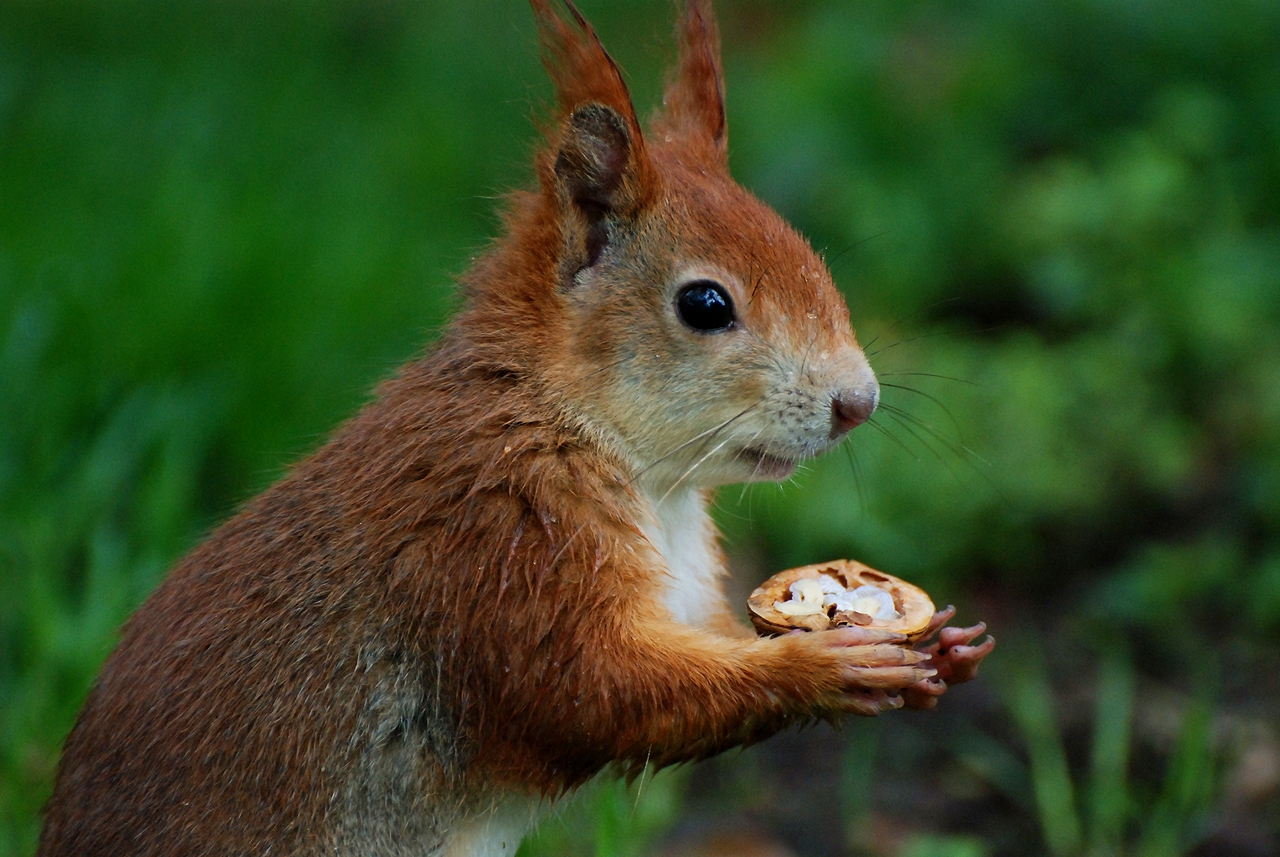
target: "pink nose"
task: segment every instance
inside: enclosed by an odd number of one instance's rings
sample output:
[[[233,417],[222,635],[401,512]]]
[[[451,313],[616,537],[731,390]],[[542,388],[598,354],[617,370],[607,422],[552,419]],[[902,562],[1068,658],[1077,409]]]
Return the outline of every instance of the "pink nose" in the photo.
[[[868,387],[842,390],[835,395],[832,400],[833,425],[831,434],[833,438],[844,434],[867,421],[877,407],[879,390],[877,384]]]

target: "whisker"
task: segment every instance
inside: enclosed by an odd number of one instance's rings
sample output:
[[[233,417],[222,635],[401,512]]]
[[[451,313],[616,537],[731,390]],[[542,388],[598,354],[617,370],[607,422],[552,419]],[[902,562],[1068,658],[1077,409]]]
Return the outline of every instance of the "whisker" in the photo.
[[[960,424],[951,411],[941,400],[934,396],[912,387],[896,384],[882,382],[880,386],[912,393],[931,401],[936,405],[948,416],[956,430],[957,436],[962,436],[963,433]]]
[[[912,427],[912,422],[939,443],[949,452],[963,463],[989,487],[1003,498],[1004,494],[990,474],[985,472],[973,462],[977,461],[990,468],[990,463],[972,449],[962,443],[952,443],[931,425],[913,414],[890,405],[886,412],[898,422],[920,442],[927,447],[959,482],[959,476],[935,450],[925,442]]]
[[[866,507],[864,500],[860,475],[860,469],[855,452],[849,442],[841,445],[842,447],[850,466],[851,472],[854,482],[860,510],[864,516]]]
[[[747,493],[749,486],[755,481],[754,478],[758,473],[761,462],[757,462],[756,466],[752,473],[751,478],[742,482],[739,503],[744,498],[748,496]],[[755,442],[763,432],[764,428],[760,428],[750,439],[747,445]],[[748,515],[752,515],[752,508],[748,503]]]
[[[636,791],[635,798],[631,811],[631,816],[633,819],[639,806],[646,776],[649,773],[648,768],[652,750],[652,746],[646,749],[646,760],[640,776]]]
[[[885,334],[909,320],[923,315],[934,308],[959,301],[961,297],[954,297],[935,302],[920,308],[911,313],[900,317],[891,323],[863,346],[864,353],[869,353],[867,350]]]
[[[978,387],[984,386],[977,382],[965,379],[935,373],[921,372],[894,372],[892,373],[877,373],[877,377],[881,378],[888,377],[923,377],[946,380]]]
[[[903,418],[902,414],[894,409],[886,409],[887,415],[896,422],[905,430],[941,464],[958,482],[958,477],[951,465],[916,429],[910,422]]]
[[[625,483],[628,487],[647,472],[700,440],[707,439],[708,443],[717,434],[739,419],[759,406],[757,402],[753,404],[721,423],[694,436],[639,470]]]
[[[951,440],[930,423],[905,409],[881,402],[877,411],[892,419],[947,469],[951,476],[959,482],[960,476],[933,444],[936,444],[965,465],[999,496],[1004,497],[1004,493],[988,472],[977,466],[976,461],[989,468],[991,463],[961,440]],[[869,420],[885,437],[891,440],[919,463],[920,457],[912,452],[905,443],[873,420]]]
[[[709,500],[718,515],[750,524],[752,520],[750,507],[745,510],[738,508],[746,498],[740,497],[737,505],[730,502],[725,491],[718,491],[711,494]]]
[[[936,427],[912,413],[896,406],[881,404],[890,413],[895,413],[906,419],[928,433],[953,454],[960,458],[971,457],[989,466],[989,463],[973,450],[963,443],[963,439],[952,442],[940,432]]]
[[[955,336],[963,334],[977,334],[1000,329],[993,327],[972,331],[953,330],[949,331],[936,331],[892,343],[874,351],[867,351],[864,346],[864,354],[869,358],[876,355],[882,354],[896,347],[928,339],[946,336]]]
[[[745,446],[750,446],[757,439],[758,439],[763,432],[763,428],[760,428],[750,439]],[[755,477],[758,476],[760,468],[764,462],[758,460],[752,472],[752,480],[754,481]]]
[[[754,498],[747,493],[754,482],[754,477],[759,473],[760,462],[758,462],[750,477],[744,480],[740,484],[740,492],[737,504],[741,505],[745,500],[748,504],[747,509],[747,520],[752,520],[753,510],[750,504],[750,500]],[[747,442],[747,447],[753,442],[764,432],[762,427]]]
[[[704,455],[682,473],[680,477],[664,492],[655,505],[659,505],[690,475],[702,464],[722,449],[732,438],[726,438],[710,451]]]
[[[890,441],[896,445],[909,457],[918,462],[923,460],[911,450],[907,445],[894,435],[885,427],[878,422],[873,417],[865,424],[875,429]]]
[[[835,257],[830,260],[823,259],[824,263],[834,277],[836,263],[844,256],[852,250],[870,241],[888,234],[892,230],[886,230],[853,242],[837,253]]]

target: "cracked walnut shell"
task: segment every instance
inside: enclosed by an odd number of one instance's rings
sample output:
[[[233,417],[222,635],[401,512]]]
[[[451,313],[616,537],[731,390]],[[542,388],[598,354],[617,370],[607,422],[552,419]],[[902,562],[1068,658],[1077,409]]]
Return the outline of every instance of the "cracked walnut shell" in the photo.
[[[748,603],[750,618],[760,634],[779,634],[801,629],[816,631],[851,625],[870,627],[903,634],[910,640],[926,631],[935,613],[935,607],[928,595],[918,587],[853,560],[836,560],[782,571],[767,580],[751,594]],[[894,609],[889,609],[885,593],[892,599]],[[841,587],[845,592],[832,592]]]

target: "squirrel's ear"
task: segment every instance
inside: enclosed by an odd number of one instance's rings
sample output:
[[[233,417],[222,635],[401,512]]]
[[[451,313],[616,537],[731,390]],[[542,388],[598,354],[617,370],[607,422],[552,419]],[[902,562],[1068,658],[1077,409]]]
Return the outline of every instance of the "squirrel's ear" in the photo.
[[[644,139],[629,94],[617,65],[604,49],[590,24],[584,19],[570,0],[562,0],[571,21],[554,12],[548,0],[531,0],[543,48],[543,60],[557,91],[560,121],[553,143],[556,148],[555,175],[573,201],[590,217],[609,212],[625,212],[645,204],[655,184],[654,173],[646,153]]]
[[[662,110],[655,123],[661,132],[707,145],[712,155],[724,161],[727,151],[727,130],[724,102],[724,91],[718,26],[709,0],[687,0],[685,11],[678,25],[677,38],[679,53],[677,66],[664,94]]]
[[[571,201],[590,219],[612,212],[629,210],[637,202],[633,189],[628,187],[632,171],[633,138],[626,119],[608,106],[593,103],[577,108],[568,118],[563,127],[560,146],[554,165],[555,175]]]
[[[568,118],[560,132],[560,143],[553,167],[555,191],[563,212],[573,212],[565,221],[566,252],[561,259],[566,288],[579,271],[595,265],[610,240],[609,218],[632,215],[648,201],[653,185],[640,175],[638,156],[643,157],[626,119],[612,108],[601,104],[590,104],[577,108]]]

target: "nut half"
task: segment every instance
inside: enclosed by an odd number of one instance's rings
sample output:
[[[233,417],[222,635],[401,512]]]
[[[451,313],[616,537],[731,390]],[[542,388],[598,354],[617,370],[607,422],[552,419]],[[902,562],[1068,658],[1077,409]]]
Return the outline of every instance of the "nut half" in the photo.
[[[774,635],[801,629],[816,631],[849,625],[872,627],[903,634],[909,639],[920,636],[928,627],[935,613],[935,607],[928,595],[918,587],[853,560],[836,560],[782,571],[767,580],[752,593],[748,601],[749,615],[759,634]],[[894,602],[897,618],[878,618],[856,611],[840,610],[835,604],[822,611],[800,610],[787,606],[805,587],[793,587],[798,581],[819,579],[824,575],[832,578],[850,592],[866,585],[888,593]]]

